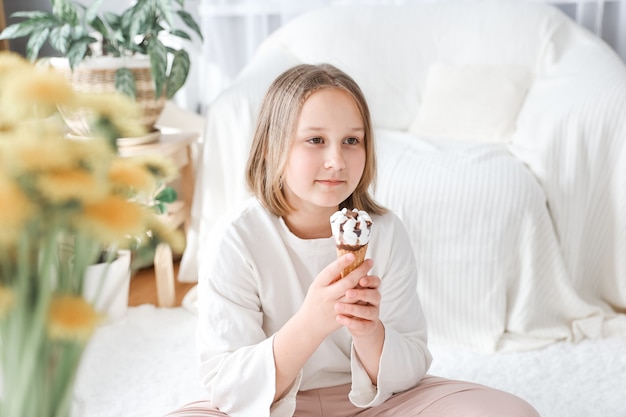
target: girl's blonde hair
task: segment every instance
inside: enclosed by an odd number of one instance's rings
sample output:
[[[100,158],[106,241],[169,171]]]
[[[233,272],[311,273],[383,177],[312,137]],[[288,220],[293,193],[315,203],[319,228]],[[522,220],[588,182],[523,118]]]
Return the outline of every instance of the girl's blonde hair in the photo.
[[[301,64],[286,71],[276,78],[269,88],[263,100],[257,121],[252,145],[246,169],[246,178],[248,187],[268,210],[278,216],[285,216],[294,209],[287,202],[282,189],[282,178],[302,107],[307,98],[316,91],[329,88],[342,90],[350,95],[356,104],[364,123],[364,142],[366,158],[363,174],[354,192],[339,207],[357,208],[373,214],[383,214],[387,210],[377,203],[370,194],[370,188],[374,188],[376,176],[376,164],[370,115],[367,103],[359,86],[349,75],[329,64],[312,65],[308,64]]]

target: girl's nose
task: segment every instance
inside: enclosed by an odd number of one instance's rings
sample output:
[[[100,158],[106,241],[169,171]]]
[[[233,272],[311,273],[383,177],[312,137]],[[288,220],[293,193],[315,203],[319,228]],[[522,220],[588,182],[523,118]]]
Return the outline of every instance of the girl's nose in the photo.
[[[324,168],[329,169],[341,170],[345,168],[345,161],[343,158],[342,153],[340,147],[330,147],[326,155],[324,164]]]

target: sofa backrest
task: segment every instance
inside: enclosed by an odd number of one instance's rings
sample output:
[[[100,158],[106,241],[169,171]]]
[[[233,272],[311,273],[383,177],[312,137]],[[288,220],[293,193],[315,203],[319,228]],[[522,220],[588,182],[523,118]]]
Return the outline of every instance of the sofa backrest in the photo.
[[[405,131],[417,114],[428,70],[433,63],[441,63],[459,66],[514,65],[526,68],[533,74],[540,72],[551,51],[551,35],[566,18],[558,9],[548,5],[513,1],[488,1],[453,3],[442,2],[407,5],[396,7],[374,5],[340,6],[322,9],[303,15],[282,28],[269,37],[259,49],[259,54],[275,53],[279,50],[296,61],[310,63],[329,62],[346,71],[359,83],[369,101],[375,126]]]

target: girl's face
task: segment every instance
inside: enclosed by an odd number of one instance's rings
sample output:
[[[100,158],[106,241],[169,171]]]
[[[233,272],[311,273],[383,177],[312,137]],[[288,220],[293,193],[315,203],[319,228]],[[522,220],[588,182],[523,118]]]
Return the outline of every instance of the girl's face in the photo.
[[[291,206],[298,210],[310,211],[322,208],[335,211],[340,203],[350,196],[357,186],[364,171],[366,156],[364,141],[364,123],[356,104],[351,96],[339,89],[327,88],[315,92],[306,100],[302,108],[283,176],[283,188],[287,200]]]

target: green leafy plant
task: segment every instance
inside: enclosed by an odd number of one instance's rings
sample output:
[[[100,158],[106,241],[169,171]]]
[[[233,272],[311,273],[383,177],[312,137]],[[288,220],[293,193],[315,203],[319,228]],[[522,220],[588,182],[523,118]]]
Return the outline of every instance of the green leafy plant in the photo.
[[[184,0],[138,0],[130,7],[120,14],[109,12],[99,13],[99,8],[105,0],[97,0],[87,7],[73,0],[51,0],[52,12],[42,11],[22,11],[14,13],[10,16],[25,19],[5,28],[0,35],[0,39],[13,39],[23,37],[29,37],[26,48],[27,57],[33,61],[37,58],[42,47],[46,42],[63,56],[67,57],[72,69],[88,57],[102,55],[118,57],[138,55],[148,55],[157,98],[164,94],[169,99],[185,84],[190,68],[190,56],[184,49],[177,49],[162,43],[162,37],[169,35],[191,41],[189,33],[176,27],[176,23],[181,21],[202,40],[201,29],[192,16],[184,10]],[[128,68],[122,67],[116,71],[116,89],[132,97],[135,97],[135,78]]]

